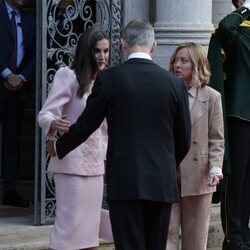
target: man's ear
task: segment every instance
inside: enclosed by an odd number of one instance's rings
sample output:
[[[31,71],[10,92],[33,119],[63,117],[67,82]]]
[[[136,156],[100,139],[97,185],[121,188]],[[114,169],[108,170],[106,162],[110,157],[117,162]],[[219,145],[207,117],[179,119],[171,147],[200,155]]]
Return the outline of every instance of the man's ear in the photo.
[[[121,38],[121,41],[122,47],[125,51],[127,47],[127,44],[125,40]]]
[[[155,50],[157,46],[157,42],[155,41],[154,41],[150,51],[150,53],[153,53]]]

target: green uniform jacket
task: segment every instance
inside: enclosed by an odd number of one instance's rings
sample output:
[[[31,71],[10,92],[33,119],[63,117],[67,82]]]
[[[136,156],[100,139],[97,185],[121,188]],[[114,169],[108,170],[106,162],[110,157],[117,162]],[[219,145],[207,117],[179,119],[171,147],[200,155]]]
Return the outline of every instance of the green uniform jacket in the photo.
[[[227,137],[227,123],[226,116],[234,116],[245,120],[250,121],[250,27],[243,26],[243,22],[250,16],[250,12],[246,7],[241,7],[228,15],[219,23],[219,27],[212,36],[210,41],[208,53],[208,59],[210,63],[211,71],[211,77],[210,86],[212,87],[221,93],[224,116],[225,136],[225,151],[223,169],[223,175],[229,175],[231,171],[230,166]],[[223,64],[221,49],[225,52],[225,60]]]
[[[221,44],[225,52],[226,58],[224,65],[224,70],[226,74],[226,83],[224,87],[225,95],[225,105],[226,107],[225,111],[227,116],[234,116],[250,122],[250,27],[242,24],[243,22],[250,17],[250,10],[244,7],[241,7],[225,17],[219,24],[218,33]]]
[[[224,129],[225,144],[225,148],[223,166],[223,175],[229,175],[231,172],[230,161],[229,157],[227,129],[226,109],[225,104],[225,92],[224,87],[226,83],[224,80],[223,60],[222,59],[222,50],[217,30],[216,31],[216,32],[212,34],[209,45],[208,54],[208,58],[210,65],[211,74],[210,81],[210,86],[215,89],[219,92],[221,93],[222,105],[223,109]]]

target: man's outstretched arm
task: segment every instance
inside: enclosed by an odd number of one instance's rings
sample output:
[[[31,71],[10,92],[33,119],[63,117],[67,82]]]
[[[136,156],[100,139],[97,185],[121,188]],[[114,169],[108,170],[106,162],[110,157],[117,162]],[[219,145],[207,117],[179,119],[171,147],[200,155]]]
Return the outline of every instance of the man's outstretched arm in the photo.
[[[68,133],[63,134],[58,140],[54,141],[49,141],[47,145],[47,149],[48,153],[52,156],[57,156],[61,159],[67,154],[78,146],[86,140],[101,124],[106,114],[106,106],[107,104],[102,83],[100,77],[98,77],[95,83],[93,88],[92,93],[88,98],[86,107],[75,123],[70,126]]]

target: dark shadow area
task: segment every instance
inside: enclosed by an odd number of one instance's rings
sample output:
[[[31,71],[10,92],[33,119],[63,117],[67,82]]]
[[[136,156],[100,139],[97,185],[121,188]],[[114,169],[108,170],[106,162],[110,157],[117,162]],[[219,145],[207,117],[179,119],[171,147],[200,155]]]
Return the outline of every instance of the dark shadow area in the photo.
[[[35,91],[36,87],[35,76],[30,83],[29,96],[25,103],[25,108],[21,126],[22,128],[20,143],[20,167],[17,190],[21,197],[30,202],[31,204],[29,208],[22,208],[11,206],[1,205],[0,201],[0,217],[15,217],[19,216],[32,215],[34,210],[33,206],[34,200],[34,183],[35,161]],[[36,16],[36,1],[32,0],[27,0],[23,9],[27,10],[32,13],[32,15]],[[1,202],[4,194],[3,181],[0,181],[0,200]],[[2,173],[2,168],[0,162],[0,172]],[[2,144],[1,136],[0,138],[0,143]],[[1,152],[0,154],[0,160],[1,158]],[[2,1],[0,0],[0,4]],[[2,178],[2,174],[0,175]]]

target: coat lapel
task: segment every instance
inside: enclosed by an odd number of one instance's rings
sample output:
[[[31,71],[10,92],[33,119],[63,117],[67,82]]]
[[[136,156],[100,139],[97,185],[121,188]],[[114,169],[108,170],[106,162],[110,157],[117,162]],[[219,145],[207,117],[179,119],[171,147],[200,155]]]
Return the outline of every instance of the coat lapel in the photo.
[[[21,25],[23,36],[24,47],[26,47],[27,43],[28,33],[28,28],[29,24],[28,26],[27,16],[24,12],[20,10],[20,14],[21,22],[22,25]]]
[[[12,33],[11,28],[10,21],[7,10],[6,6],[4,2],[3,1],[0,5],[0,21],[2,22],[3,26],[5,26],[10,34],[12,36],[13,36]]]
[[[195,100],[191,110],[191,121],[192,125],[200,119],[200,117],[202,117],[204,113],[208,112],[208,106],[209,96],[207,90],[206,92],[206,87],[202,87],[204,88],[198,88],[197,91]]]

